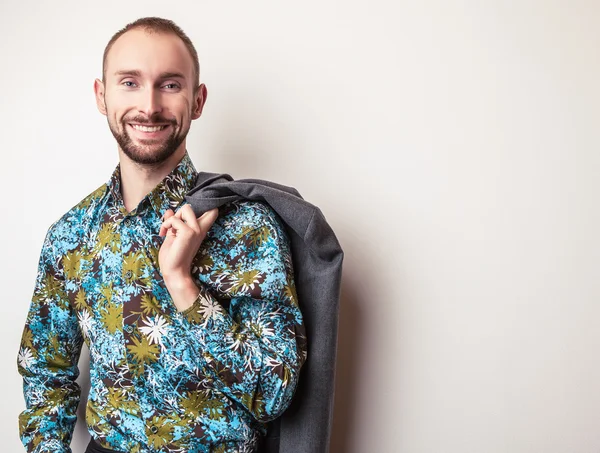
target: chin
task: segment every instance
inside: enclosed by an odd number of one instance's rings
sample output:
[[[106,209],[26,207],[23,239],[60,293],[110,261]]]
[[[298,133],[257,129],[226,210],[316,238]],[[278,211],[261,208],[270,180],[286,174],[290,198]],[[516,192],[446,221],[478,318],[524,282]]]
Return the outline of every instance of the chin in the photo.
[[[135,149],[131,149],[131,147],[123,148],[124,155],[126,155],[133,161],[140,164],[159,164],[165,161],[171,157],[177,150],[175,149],[166,149],[162,148],[158,150],[147,149],[141,149],[137,147]]]

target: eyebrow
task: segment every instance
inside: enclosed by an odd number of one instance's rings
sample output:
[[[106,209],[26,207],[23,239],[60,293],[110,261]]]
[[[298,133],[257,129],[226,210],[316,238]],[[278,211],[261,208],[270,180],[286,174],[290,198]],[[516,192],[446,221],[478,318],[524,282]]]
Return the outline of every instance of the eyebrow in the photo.
[[[141,77],[141,72],[138,70],[122,70],[115,72],[114,76],[126,76]],[[159,79],[177,78],[181,79],[185,79],[185,76],[183,74],[176,72],[164,72],[159,75]]]

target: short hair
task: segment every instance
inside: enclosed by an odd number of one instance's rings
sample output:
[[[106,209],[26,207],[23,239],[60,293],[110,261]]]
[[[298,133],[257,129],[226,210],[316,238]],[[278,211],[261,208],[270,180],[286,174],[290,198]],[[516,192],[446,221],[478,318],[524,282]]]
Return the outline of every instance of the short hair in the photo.
[[[198,54],[192,42],[182,29],[171,20],[158,17],[144,17],[130,23],[113,35],[104,50],[102,68],[103,81],[105,81],[105,72],[108,53],[118,38],[127,32],[134,29],[143,29],[147,32],[152,33],[160,33],[173,34],[180,38],[188,50],[192,58],[194,71],[193,75],[194,91],[198,88],[199,84],[200,70]]]

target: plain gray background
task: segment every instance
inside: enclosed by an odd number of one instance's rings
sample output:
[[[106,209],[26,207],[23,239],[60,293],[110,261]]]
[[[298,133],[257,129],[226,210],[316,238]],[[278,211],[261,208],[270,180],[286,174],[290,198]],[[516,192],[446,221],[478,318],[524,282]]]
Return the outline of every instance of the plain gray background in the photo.
[[[0,110],[2,167],[3,247],[0,275],[3,294],[1,335],[3,400],[0,414],[3,451],[22,452],[17,433],[17,416],[24,406],[16,365],[17,348],[32,292],[41,244],[48,226],[76,203],[107,180],[117,163],[116,145],[104,118],[96,111],[92,87],[100,73],[103,48],[115,31],[140,16],[159,15],[173,19],[190,35],[198,50],[209,98],[202,117],[193,124],[188,146],[198,170],[230,172],[235,178],[258,177],[294,186],[308,199],[322,208],[346,251],[342,304],[333,452],[471,453],[598,453],[600,449],[600,347],[599,209],[600,3],[593,1],[331,1],[278,2],[272,1],[85,2],[64,0],[56,2],[2,2],[0,8]],[[78,423],[73,451],[81,452],[87,437],[83,423]]]

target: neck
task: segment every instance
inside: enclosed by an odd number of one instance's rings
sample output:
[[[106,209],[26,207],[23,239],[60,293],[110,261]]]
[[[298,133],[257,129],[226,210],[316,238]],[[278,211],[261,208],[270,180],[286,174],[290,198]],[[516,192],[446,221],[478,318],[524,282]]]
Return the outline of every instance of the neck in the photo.
[[[119,149],[119,154],[121,181],[121,193],[126,210],[130,212],[137,207],[141,200],[151,191],[173,170],[184,156],[186,148],[184,142],[177,151],[165,161],[158,164],[146,165],[134,162]]]

